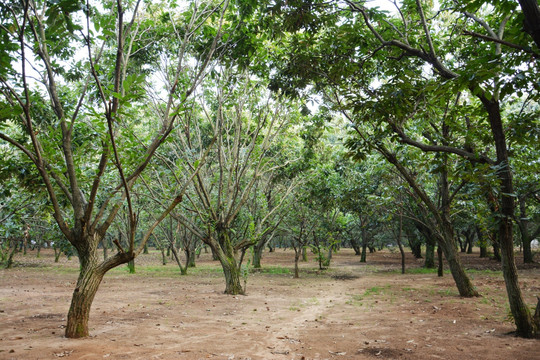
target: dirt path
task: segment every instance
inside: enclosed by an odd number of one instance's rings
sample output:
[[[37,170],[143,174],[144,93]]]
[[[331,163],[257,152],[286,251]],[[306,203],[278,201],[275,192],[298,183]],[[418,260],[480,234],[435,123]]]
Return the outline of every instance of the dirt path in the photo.
[[[513,359],[540,359],[540,341],[516,338],[508,334],[514,327],[509,321],[501,272],[486,270],[497,265],[476,256],[464,257],[464,263],[481,270],[468,272],[484,297],[472,299],[459,298],[449,275],[439,279],[434,273],[400,274],[390,270],[399,268],[398,254],[380,253],[368,257],[368,264],[362,264],[347,250],[336,255],[331,270],[318,273],[313,262],[302,264],[301,279],[294,279],[286,270],[292,267],[292,253],[266,254],[262,264],[270,271],[251,274],[247,284],[248,296],[227,296],[221,293],[225,285],[216,264],[203,257],[188,276],[178,276],[173,264],[160,267],[157,253],[139,260],[137,274],[129,276],[122,267],[107,275],[95,299],[90,322],[92,337],[81,340],[68,340],[63,337],[63,329],[71,295],[76,279],[76,260],[65,261],[62,267],[54,266],[48,254],[39,260],[28,257],[16,259],[27,266],[0,271],[0,359],[299,359]],[[532,304],[540,291],[540,269],[533,267],[519,271],[525,300]],[[408,267],[418,267],[422,263],[409,257]]]

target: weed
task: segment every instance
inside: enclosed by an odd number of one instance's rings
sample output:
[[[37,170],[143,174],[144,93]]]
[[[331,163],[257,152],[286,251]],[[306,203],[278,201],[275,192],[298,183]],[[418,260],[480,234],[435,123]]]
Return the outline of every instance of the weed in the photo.
[[[350,296],[350,299],[346,301],[346,304],[356,306],[362,306],[363,304],[362,300],[364,299],[362,295],[357,294],[348,295]]]
[[[391,285],[387,285],[383,287],[376,286],[368,289],[364,292],[364,296],[377,295],[383,292],[384,292],[385,289],[389,289]]]

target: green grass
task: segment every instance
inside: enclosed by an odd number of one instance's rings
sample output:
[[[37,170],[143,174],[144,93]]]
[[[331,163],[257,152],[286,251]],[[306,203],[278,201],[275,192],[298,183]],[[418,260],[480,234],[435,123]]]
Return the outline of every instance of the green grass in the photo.
[[[363,306],[363,302],[364,298],[362,295],[357,294],[353,294],[348,296],[351,297],[346,302],[346,304],[356,306]]]
[[[387,286],[376,286],[368,289],[364,292],[363,296],[368,296],[377,295],[383,293],[384,291],[385,290],[390,288],[390,285],[385,285]]]
[[[255,273],[272,274],[291,274],[291,270],[288,268],[283,267],[279,266],[267,266],[260,268],[250,270]]]

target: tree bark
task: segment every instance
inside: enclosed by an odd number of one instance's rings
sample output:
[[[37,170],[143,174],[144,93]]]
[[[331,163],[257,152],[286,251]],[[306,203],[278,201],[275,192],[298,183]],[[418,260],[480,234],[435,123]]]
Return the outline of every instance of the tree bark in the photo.
[[[77,248],[80,265],[80,270],[78,280],[72,296],[72,300],[68,314],[65,335],[68,338],[80,338],[89,336],[89,329],[88,324],[91,306],[97,291],[105,273],[99,266],[97,247],[100,241],[89,237],[87,238],[82,238],[74,244]]]
[[[443,277],[444,273],[443,260],[443,252],[441,247],[440,244],[437,248],[438,267],[438,277]]]
[[[170,247],[173,256],[180,270],[181,275],[187,275],[187,264],[186,267],[182,266],[181,260],[179,256],[175,246],[171,243],[169,249]]]
[[[432,240],[430,241],[426,241],[426,249],[424,267],[427,268],[435,268],[435,259],[434,261],[435,246],[434,242]]]
[[[217,232],[218,242],[213,238],[207,238],[206,241],[213,253],[217,258],[221,265],[225,276],[226,287],[224,293],[230,295],[236,295],[245,293],[240,280],[241,272],[236,259],[234,249],[232,245],[226,229],[221,229]]]
[[[443,252],[448,264],[450,271],[458,289],[460,296],[467,297],[479,296],[479,293],[475,289],[472,283],[464,270],[455,244],[453,226],[447,221],[443,221],[442,232],[442,238],[439,239],[439,247]],[[442,267],[442,261],[440,261],[439,267]]]
[[[308,261],[307,252],[307,246],[303,246],[302,249],[302,262],[306,262]]]
[[[224,293],[230,295],[237,295],[239,294],[244,295],[244,290],[241,284],[240,279],[240,271],[236,265],[236,261],[232,261],[229,259],[225,259],[225,261],[221,261],[223,259],[220,259],[221,263],[224,272],[226,283],[226,287]]]
[[[501,202],[499,224],[499,242],[501,249],[502,266],[510,308],[516,325],[516,333],[520,336],[530,338],[536,336],[539,330],[537,325],[534,321],[527,305],[524,300],[519,286],[517,269],[514,256],[513,235],[513,219],[515,206],[513,197],[514,193],[512,174],[509,162],[507,146],[498,101],[494,100],[489,100],[482,96],[481,100],[487,111],[496,150],[498,171],[497,175],[501,183]]]
[[[519,0],[520,5],[524,16],[524,28],[527,33],[531,35],[538,48],[540,48],[540,9],[537,0]]]
[[[357,256],[361,255],[360,246],[359,248],[358,243],[355,237],[350,239],[351,246],[353,249],[355,253],[355,256]]]
[[[265,247],[265,246],[264,242],[263,244],[258,243],[254,246],[253,261],[253,267],[256,268],[261,268],[261,264],[262,254]]]
[[[298,247],[294,246],[295,254],[295,261],[294,274],[294,278],[299,278],[299,265],[298,265],[301,254],[302,251],[300,247]]]
[[[88,324],[91,306],[93,302],[95,295],[102,280],[104,274],[98,270],[95,264],[88,264],[81,267],[76,287],[73,293],[71,304],[68,314],[68,318],[65,333],[66,338],[80,338],[89,336],[89,329]]]

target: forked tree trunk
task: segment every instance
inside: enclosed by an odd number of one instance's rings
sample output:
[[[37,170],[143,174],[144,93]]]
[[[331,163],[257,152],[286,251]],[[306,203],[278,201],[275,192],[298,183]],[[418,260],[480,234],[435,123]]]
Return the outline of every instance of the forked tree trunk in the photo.
[[[71,305],[68,314],[65,335],[68,338],[80,338],[89,336],[89,329],[88,324],[91,306],[97,291],[105,273],[99,266],[97,247],[100,241],[92,238],[84,238],[77,242],[77,248],[80,265],[80,270],[78,280],[72,296]]]
[[[89,329],[88,324],[91,306],[93,302],[95,295],[104,276],[107,271],[122,264],[126,263],[133,259],[133,255],[129,255],[126,253],[118,253],[102,263],[98,262],[98,245],[100,241],[97,235],[86,235],[89,237],[76,242],[77,249],[80,265],[80,271],[76,287],[73,293],[71,304],[68,314],[65,335],[68,338],[79,338],[89,336]]]
[[[66,338],[80,338],[89,336],[89,329],[88,325],[91,306],[104,275],[94,264],[81,267],[81,269],[76,287],[73,293],[71,304],[68,314],[68,318],[65,333]]]

